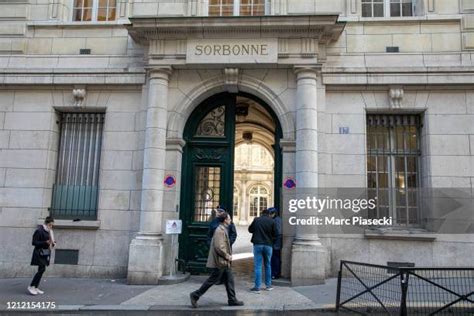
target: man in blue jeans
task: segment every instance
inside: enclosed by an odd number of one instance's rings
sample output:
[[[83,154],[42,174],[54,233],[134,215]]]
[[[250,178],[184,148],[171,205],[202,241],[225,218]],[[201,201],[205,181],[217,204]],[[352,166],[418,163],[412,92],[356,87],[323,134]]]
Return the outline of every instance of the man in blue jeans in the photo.
[[[269,211],[265,209],[260,217],[255,218],[249,228],[249,232],[252,233],[252,237],[251,241],[253,244],[255,278],[255,285],[250,291],[257,293],[260,293],[261,288],[262,268],[262,260],[265,265],[265,290],[270,291],[274,288],[271,285],[271,262],[273,243],[276,237],[276,226],[274,221],[269,215]]]

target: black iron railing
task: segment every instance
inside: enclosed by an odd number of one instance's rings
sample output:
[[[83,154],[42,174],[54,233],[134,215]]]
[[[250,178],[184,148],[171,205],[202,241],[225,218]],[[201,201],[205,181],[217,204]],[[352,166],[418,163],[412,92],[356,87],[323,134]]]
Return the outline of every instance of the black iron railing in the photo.
[[[343,309],[365,315],[370,314],[387,315],[474,315],[474,268],[433,268],[395,267],[347,261],[341,261],[338,280],[336,306],[337,310]]]

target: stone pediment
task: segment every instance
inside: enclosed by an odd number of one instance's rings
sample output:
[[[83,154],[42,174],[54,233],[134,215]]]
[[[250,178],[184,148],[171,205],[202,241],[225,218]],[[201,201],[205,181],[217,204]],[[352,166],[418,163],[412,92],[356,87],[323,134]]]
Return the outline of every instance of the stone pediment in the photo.
[[[339,38],[345,26],[345,22],[338,22],[338,15],[311,15],[307,16],[277,16],[243,17],[150,17],[130,18],[131,24],[127,25],[130,36],[137,42],[149,47],[148,55],[150,65],[166,64],[171,65],[194,64],[280,64],[315,63],[325,59],[325,46]]]

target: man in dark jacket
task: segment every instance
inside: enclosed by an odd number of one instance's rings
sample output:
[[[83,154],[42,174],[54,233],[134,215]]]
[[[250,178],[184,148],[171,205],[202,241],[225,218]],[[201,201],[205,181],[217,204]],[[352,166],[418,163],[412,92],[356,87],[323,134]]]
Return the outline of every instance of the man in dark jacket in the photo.
[[[278,210],[274,207],[269,208],[269,212],[275,223],[276,231],[276,238],[273,247],[272,255],[271,260],[271,265],[272,279],[276,279],[280,278],[281,274],[281,259],[282,237],[282,221],[280,215],[279,217]]]
[[[54,220],[52,217],[48,216],[45,220],[43,225],[39,225],[33,235],[32,242],[34,248],[32,256],[31,265],[38,266],[38,271],[35,275],[30,285],[27,289],[31,295],[44,294],[44,292],[38,288],[40,282],[43,274],[49,264],[50,258],[51,249],[55,246],[54,236],[52,231]]]
[[[214,233],[212,240],[206,267],[211,270],[211,274],[198,290],[190,293],[190,298],[192,306],[196,309],[199,298],[206,293],[209,288],[221,280],[225,285],[228,298],[228,302],[229,306],[241,306],[245,304],[241,301],[237,300],[235,292],[234,281],[231,268],[232,252],[230,245],[230,240],[228,234],[228,227],[232,221],[227,212],[221,212],[217,217],[219,224]]]
[[[225,209],[219,206],[216,209],[216,217],[210,222],[208,231],[207,236],[207,244],[210,248],[211,241],[214,233],[217,227],[219,227],[220,223],[218,219],[219,215],[226,211]],[[237,236],[237,233],[236,228],[233,222],[231,222],[228,226],[228,233],[230,241],[231,246],[233,245],[236,240]]]
[[[260,217],[255,218],[249,227],[249,231],[252,235],[251,241],[253,244],[255,278],[255,284],[251,291],[260,294],[262,273],[262,260],[265,265],[265,283],[266,287],[265,290],[270,291],[274,288],[271,285],[271,264],[272,248],[276,235],[276,226],[274,221],[269,215],[269,211],[265,209]]]

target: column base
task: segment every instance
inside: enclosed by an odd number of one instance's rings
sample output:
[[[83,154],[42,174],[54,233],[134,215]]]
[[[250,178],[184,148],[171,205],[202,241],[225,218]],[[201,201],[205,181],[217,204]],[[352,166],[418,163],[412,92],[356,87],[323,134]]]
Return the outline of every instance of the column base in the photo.
[[[324,284],[327,276],[326,273],[326,269],[328,262],[328,253],[326,249],[319,241],[295,240],[292,246],[291,269],[291,286],[303,286],[320,284]]]
[[[129,248],[129,257],[127,279],[128,284],[137,285],[157,285],[163,273],[163,241],[161,236],[157,235],[138,234],[132,241]]]

